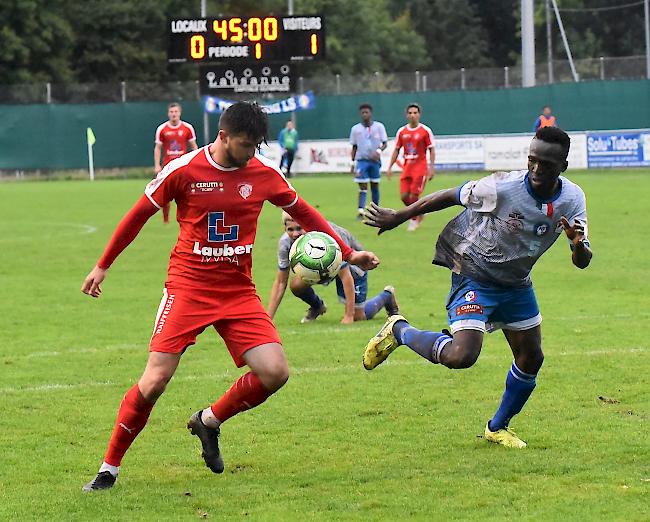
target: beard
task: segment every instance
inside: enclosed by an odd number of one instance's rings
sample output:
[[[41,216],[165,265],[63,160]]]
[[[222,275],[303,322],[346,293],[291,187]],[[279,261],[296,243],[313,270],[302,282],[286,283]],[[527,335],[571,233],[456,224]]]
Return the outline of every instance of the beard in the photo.
[[[242,160],[235,158],[227,149],[226,152],[226,156],[228,160],[229,164],[229,166],[233,166],[241,168],[245,167],[249,161],[249,159],[246,159]]]

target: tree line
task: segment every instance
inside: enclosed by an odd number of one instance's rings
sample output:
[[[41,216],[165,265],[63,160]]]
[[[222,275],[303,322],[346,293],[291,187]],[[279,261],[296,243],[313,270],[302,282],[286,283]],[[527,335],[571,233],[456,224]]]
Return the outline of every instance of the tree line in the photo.
[[[201,0],[84,0],[8,0],[0,3],[0,84],[47,82],[61,83],[112,82],[123,80],[149,82],[196,79],[197,71],[192,65],[167,64],[167,18],[199,17]],[[353,74],[481,67],[515,66],[520,56],[519,1],[515,0],[293,0],[297,14],[323,14],[327,21],[327,60],[305,68],[305,74]],[[632,3],[612,0],[558,0],[574,58],[605,56],[623,56],[644,53],[643,6],[637,5],[615,10],[596,9]],[[270,14],[285,15],[287,0],[212,0],[207,2],[208,16],[227,15],[256,16]],[[546,46],[544,0],[536,0],[537,51],[540,61],[546,60]],[[556,59],[565,58],[558,30],[554,23],[553,38]]]

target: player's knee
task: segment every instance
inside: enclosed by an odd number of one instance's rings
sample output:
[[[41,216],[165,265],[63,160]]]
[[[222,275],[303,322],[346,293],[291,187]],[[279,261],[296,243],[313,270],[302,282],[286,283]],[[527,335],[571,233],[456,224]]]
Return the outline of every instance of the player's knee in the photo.
[[[154,403],[164,392],[173,374],[162,370],[160,371],[150,371],[141,378],[139,382],[139,388],[144,398]]]
[[[271,392],[274,392],[281,388],[289,380],[289,368],[285,361],[284,363],[279,362],[270,365],[263,370],[258,372],[258,376],[265,388]]]
[[[298,297],[304,293],[308,286],[297,277],[294,277],[290,282],[290,289],[293,294]]]
[[[450,349],[444,349],[443,352],[444,357],[443,361],[446,366],[453,369],[464,369],[472,367],[476,362],[479,356],[481,347],[467,344],[465,345],[458,345],[455,340],[450,347]]]

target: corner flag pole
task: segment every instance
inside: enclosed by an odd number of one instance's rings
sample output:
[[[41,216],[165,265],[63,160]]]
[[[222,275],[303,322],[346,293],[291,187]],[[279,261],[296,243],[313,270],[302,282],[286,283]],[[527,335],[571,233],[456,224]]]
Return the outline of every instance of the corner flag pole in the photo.
[[[90,181],[94,181],[95,176],[94,175],[94,165],[93,150],[93,146],[96,140],[92,130],[89,126],[87,129],[87,145],[88,151],[89,173]]]

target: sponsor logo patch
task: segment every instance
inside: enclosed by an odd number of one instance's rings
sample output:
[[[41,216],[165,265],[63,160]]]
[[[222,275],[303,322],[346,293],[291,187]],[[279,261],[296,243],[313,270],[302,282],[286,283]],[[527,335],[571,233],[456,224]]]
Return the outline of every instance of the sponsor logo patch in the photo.
[[[198,181],[190,184],[190,193],[198,193],[211,192],[218,189],[220,192],[224,192],[223,182],[219,181],[203,182]]]
[[[471,304],[465,304],[460,306],[456,308],[456,316],[464,315],[469,314],[479,314],[483,315],[483,306],[478,304],[473,303]]]

